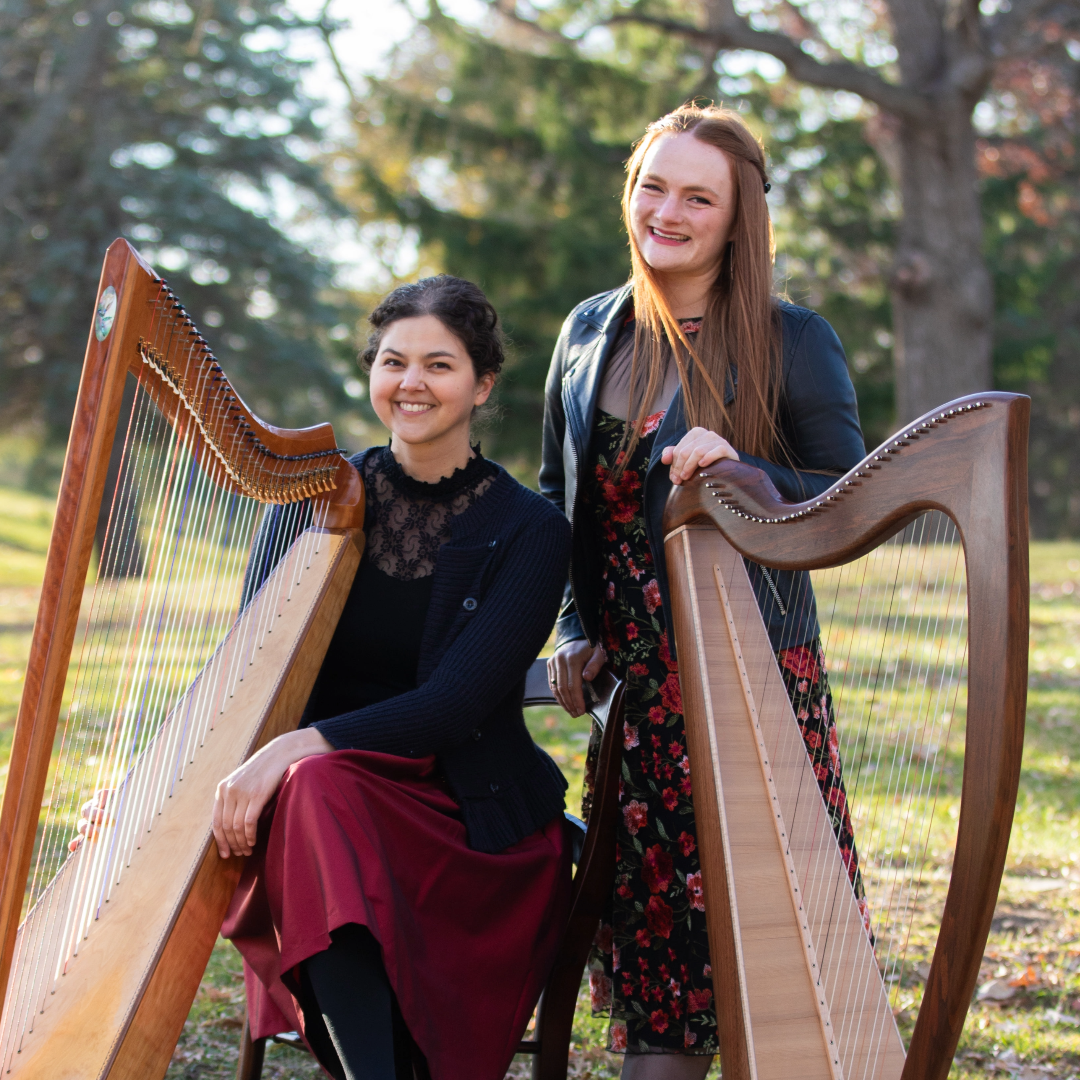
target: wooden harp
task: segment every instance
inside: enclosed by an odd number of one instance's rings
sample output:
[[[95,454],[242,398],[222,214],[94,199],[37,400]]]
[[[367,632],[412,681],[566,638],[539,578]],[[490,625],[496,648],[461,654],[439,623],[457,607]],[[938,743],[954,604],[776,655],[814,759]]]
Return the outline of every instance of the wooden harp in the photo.
[[[61,1080],[163,1077],[238,879],[242,859],[221,860],[210,843],[210,816],[216,784],[264,742],[296,725],[359,564],[364,500],[360,477],[337,447],[330,424],[290,432],[260,422],[241,400],[173,292],[119,239],[107,251],[79,390],[0,818],[0,986],[5,988],[0,1041],[3,1075]],[[254,536],[267,505],[310,522],[253,596],[246,596],[244,581]],[[94,835],[69,854],[81,804],[99,790],[111,791]]]
[[[1006,856],[1021,764],[1027,684],[1028,590],[1026,459],[1029,399],[1001,392],[959,399],[904,428],[818,498],[794,505],[781,499],[765,474],[744,464],[723,461],[671,493],[665,516],[665,545],[692,772],[724,1080],[817,1078],[839,1080],[945,1080],[976,984]],[[779,571],[810,571],[795,581],[812,581],[833,705],[855,848],[840,849],[814,770],[824,761],[809,749],[787,692],[760,605]],[[855,898],[852,849],[866,894],[862,906]],[[787,606],[806,611],[809,592]]]

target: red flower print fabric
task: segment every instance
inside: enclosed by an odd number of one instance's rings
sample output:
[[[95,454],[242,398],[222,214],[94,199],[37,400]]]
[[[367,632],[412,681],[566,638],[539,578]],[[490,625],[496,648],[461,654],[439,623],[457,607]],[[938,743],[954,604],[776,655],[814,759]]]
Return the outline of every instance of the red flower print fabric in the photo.
[[[779,654],[782,670],[795,676],[796,680],[807,680],[811,683],[816,682],[818,678],[818,656],[812,647],[807,645],[802,645],[786,649]]]
[[[602,638],[611,666],[627,684],[615,884],[609,915],[601,924],[589,963],[593,1015],[610,1017],[608,1049],[614,1052],[713,1055],[719,1052],[698,847],[677,662],[671,656],[662,600],[646,535],[641,498],[655,433],[664,414],[648,417],[643,435],[617,481],[611,476],[619,461],[625,422],[598,411],[590,453],[588,502],[594,510],[600,557],[596,570],[603,580],[601,613]],[[778,653],[778,662],[858,897],[865,902],[842,778],[838,738],[822,652],[818,640]],[[599,743],[595,730],[588,754],[583,815],[588,818]]]
[[[598,412],[590,458],[590,502],[596,515],[601,560],[598,570],[604,580],[601,626],[609,661],[627,686],[616,880],[610,918],[603,922],[589,963],[593,1014],[610,1016],[608,1050],[635,1053],[663,1051],[700,1055],[718,1053],[699,862],[677,664],[671,657],[659,587],[645,531],[641,497],[651,446],[664,414],[647,418],[643,435],[618,482],[610,477],[618,461],[625,422]],[[584,812],[588,812],[598,744],[590,745]]]

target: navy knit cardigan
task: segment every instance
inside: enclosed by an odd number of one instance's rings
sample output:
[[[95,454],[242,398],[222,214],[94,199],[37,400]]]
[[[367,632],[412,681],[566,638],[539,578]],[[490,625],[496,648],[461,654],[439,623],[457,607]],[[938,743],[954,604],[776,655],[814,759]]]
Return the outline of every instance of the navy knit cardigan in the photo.
[[[525,725],[522,709],[526,672],[546,642],[557,615],[569,561],[571,531],[566,518],[546,499],[524,487],[500,467],[492,486],[469,509],[451,518],[451,539],[440,547],[420,652],[417,689],[361,709],[313,724],[336,749],[355,749],[413,757],[433,754],[461,810],[471,848],[495,853],[522,840],[562,812],[567,784],[556,764],[533,741]],[[288,519],[277,506],[267,514],[253,548],[252,567],[270,567],[291,538],[282,535],[280,525]],[[351,459],[359,469],[367,451]]]

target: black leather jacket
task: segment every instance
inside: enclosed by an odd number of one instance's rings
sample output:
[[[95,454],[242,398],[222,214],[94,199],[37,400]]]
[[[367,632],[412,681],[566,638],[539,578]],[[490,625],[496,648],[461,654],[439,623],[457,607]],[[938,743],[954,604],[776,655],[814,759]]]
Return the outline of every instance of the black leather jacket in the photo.
[[[570,574],[557,627],[557,645],[584,637],[594,644],[599,638],[600,576],[595,534],[581,496],[582,471],[587,460],[602,373],[632,301],[630,285],[584,300],[566,319],[555,348],[547,380],[540,488],[572,521],[572,551]],[[836,478],[857,464],[866,455],[854,392],[841,342],[826,320],[808,309],[778,300],[782,320],[784,389],[779,416],[781,431],[799,469],[789,468],[740,452],[741,460],[764,470],[783,497],[796,502],[824,492]],[[808,574],[770,570],[746,563],[775,650],[807,642],[819,632]],[[687,431],[680,388],[674,396],[656,436],[643,492],[646,533],[655,563],[663,610],[670,609],[662,533],[662,515],[671,486],[668,467],[660,464],[661,449],[678,442]],[[727,401],[733,401],[738,377],[728,384]]]

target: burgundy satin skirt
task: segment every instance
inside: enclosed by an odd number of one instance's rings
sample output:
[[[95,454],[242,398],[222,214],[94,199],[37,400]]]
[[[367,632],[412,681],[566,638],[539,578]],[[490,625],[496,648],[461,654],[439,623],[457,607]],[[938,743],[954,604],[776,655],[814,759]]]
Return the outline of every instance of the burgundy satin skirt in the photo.
[[[560,818],[500,854],[487,854],[470,849],[458,807],[435,772],[435,758],[417,760],[360,751],[339,751],[302,760],[289,769],[260,824],[259,842],[246,867],[221,931],[242,953],[252,1038],[304,1028],[294,994],[296,965],[330,946],[330,931],[351,922],[366,926],[380,943],[388,976],[408,1028],[427,1060],[433,1080],[503,1080],[554,961],[567,917],[572,865]]]

